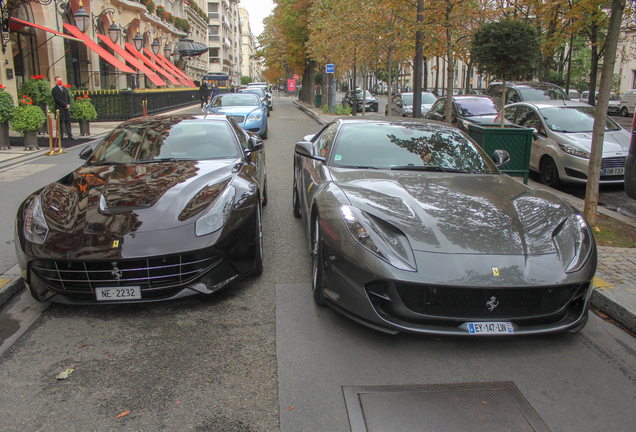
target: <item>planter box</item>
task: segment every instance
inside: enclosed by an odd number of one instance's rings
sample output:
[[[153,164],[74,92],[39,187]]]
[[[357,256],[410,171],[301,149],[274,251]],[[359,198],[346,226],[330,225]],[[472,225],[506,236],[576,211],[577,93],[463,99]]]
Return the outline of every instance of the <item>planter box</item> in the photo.
[[[86,121],[79,121],[80,135],[81,136],[90,136],[90,122]]]
[[[511,159],[509,163],[500,168],[501,172],[514,176],[522,176],[524,179],[524,184],[528,184],[529,166],[531,149],[533,137],[533,129],[520,127],[512,125],[506,125],[505,129],[497,125],[487,126],[468,123],[469,136],[481,146],[491,158],[494,154],[494,150],[505,150],[509,152]]]
[[[37,132],[25,132],[24,135],[24,151],[28,150],[39,149],[38,144]]]

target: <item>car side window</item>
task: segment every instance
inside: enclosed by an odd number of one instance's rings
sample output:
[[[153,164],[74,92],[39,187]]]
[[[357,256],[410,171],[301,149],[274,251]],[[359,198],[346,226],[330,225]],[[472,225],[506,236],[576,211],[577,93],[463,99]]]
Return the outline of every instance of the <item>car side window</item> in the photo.
[[[247,135],[245,131],[232,119],[228,119],[237,136],[240,144],[243,149],[245,149],[249,148],[249,144]]]
[[[515,119],[517,111],[517,107],[514,107],[510,108],[506,108],[504,111],[504,115],[505,119],[513,123],[515,123]]]
[[[446,100],[444,99],[445,100],[438,101],[438,103],[437,107],[435,111],[436,113],[443,116],[445,113],[445,104]]]
[[[328,155],[334,140],[335,135],[338,128],[338,124],[334,123],[326,128],[314,143],[316,151],[316,155],[320,157],[327,158]]]
[[[519,95],[515,89],[509,88],[507,94],[507,98],[508,102],[506,103],[514,103],[522,101]]]
[[[524,127],[531,128],[535,129],[539,134],[546,135],[542,124],[539,116],[536,111],[529,107],[519,107],[518,111],[517,120],[517,124]]]

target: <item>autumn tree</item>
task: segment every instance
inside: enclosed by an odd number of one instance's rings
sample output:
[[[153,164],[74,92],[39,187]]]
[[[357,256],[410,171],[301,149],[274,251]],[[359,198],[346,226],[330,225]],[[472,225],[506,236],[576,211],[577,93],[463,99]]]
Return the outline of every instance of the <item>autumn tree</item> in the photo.
[[[482,25],[474,34],[471,46],[471,57],[481,71],[502,79],[504,90],[501,103],[502,109],[506,102],[506,77],[525,75],[534,68],[539,55],[540,42],[535,28],[522,20],[504,19],[500,21]],[[504,126],[504,116],[501,114],[501,125]]]

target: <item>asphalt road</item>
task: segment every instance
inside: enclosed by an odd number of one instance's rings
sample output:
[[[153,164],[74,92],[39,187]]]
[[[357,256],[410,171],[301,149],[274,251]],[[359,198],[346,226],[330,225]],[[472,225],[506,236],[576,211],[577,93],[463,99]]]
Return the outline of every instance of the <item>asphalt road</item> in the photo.
[[[20,324],[18,317],[31,313],[37,320],[0,358],[0,430],[5,431],[260,431],[349,431],[349,424],[341,386],[462,383],[512,381],[552,431],[631,431],[636,423],[636,339],[594,315],[582,333],[532,337],[476,339],[404,335],[390,336],[371,331],[313,303],[310,286],[310,259],[300,222],[292,216],[291,205],[292,154],[295,141],[320,127],[285,99],[275,99],[266,147],[269,202],[263,213],[265,270],[262,276],[246,280],[218,294],[153,304],[82,307],[51,305],[43,311],[25,294],[0,314],[0,334],[2,338]],[[10,265],[6,244],[19,198],[78,166],[77,148],[64,157],[35,160],[24,166],[35,166],[22,180],[0,181],[1,200],[3,265]],[[55,376],[73,365],[74,371],[66,380],[57,381]]]

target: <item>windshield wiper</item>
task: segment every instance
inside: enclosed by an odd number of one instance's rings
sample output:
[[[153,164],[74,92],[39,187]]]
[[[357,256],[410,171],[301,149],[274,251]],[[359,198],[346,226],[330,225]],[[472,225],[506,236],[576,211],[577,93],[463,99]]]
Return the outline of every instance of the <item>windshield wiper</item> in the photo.
[[[175,158],[159,158],[161,159],[142,160],[133,162],[131,163],[142,164],[154,163],[171,162],[175,162],[179,161]]]
[[[121,162],[107,161],[97,161],[95,162],[90,162],[89,165],[92,166],[100,166],[117,165],[121,165],[126,163]]]
[[[373,169],[378,170],[379,168],[371,166],[363,166],[345,165],[338,165],[335,167],[339,168],[354,169]]]
[[[467,170],[463,169],[449,168],[445,168],[438,166],[415,166],[410,165],[406,166],[397,166],[391,167],[391,170],[395,170],[418,171],[437,172],[464,173],[473,173],[474,171]]]

